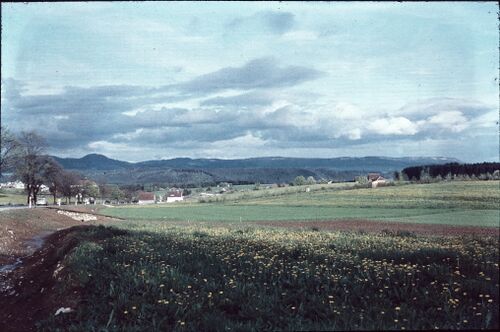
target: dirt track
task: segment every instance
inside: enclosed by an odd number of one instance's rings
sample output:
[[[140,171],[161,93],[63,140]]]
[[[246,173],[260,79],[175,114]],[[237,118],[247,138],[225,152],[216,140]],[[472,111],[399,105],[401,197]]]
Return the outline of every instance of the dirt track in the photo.
[[[52,315],[60,308],[75,307],[79,297],[79,290],[77,289],[67,294],[60,294],[54,290],[56,283],[61,281],[60,274],[64,273],[63,268],[60,264],[62,258],[70,252],[79,242],[71,235],[86,227],[93,227],[89,226],[77,226],[48,235],[42,248],[32,255],[25,258],[20,266],[6,275],[0,275],[0,322],[0,331],[10,332],[35,331],[35,323],[40,320],[46,319]]]
[[[59,213],[55,209],[37,208],[31,209],[19,209],[4,211],[0,212],[0,265],[11,263],[18,257],[32,254],[39,246],[41,237],[62,229],[83,224],[87,225],[109,223],[115,220],[111,218],[97,216],[96,220],[83,222]]]
[[[57,209],[36,208],[32,209],[17,209],[0,212],[0,308],[0,331],[34,331],[34,323],[38,320],[46,318],[59,308],[72,306],[78,297],[77,291],[71,297],[66,296],[62,297],[51,291],[58,279],[54,277],[60,259],[65,255],[77,244],[71,234],[80,228],[100,224],[110,224],[118,220],[102,216],[92,215],[92,220],[83,221],[89,218],[89,214],[60,213]],[[15,262],[20,262],[13,269]]]
[[[362,231],[370,233],[393,232],[409,232],[420,235],[450,236],[469,235],[482,235],[499,236],[499,228],[495,227],[484,227],[462,226],[425,224],[377,221],[367,220],[355,220],[350,219],[343,220],[308,222],[272,221],[255,222],[257,224],[267,226],[309,230],[313,229],[329,231]]]

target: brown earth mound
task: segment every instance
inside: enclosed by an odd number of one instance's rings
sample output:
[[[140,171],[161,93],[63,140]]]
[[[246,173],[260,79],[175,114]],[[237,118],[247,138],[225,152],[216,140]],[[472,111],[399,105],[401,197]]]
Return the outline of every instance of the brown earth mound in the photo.
[[[60,269],[60,262],[78,243],[77,238],[70,235],[79,231],[83,228],[93,226],[77,226],[51,234],[47,237],[44,246],[32,255],[23,259],[23,263],[16,269],[5,275],[0,275],[0,331],[35,331],[35,322],[53,315],[60,308],[75,307],[79,297],[78,290],[68,294],[61,295],[54,291]]]
[[[60,261],[76,246],[78,241],[72,234],[94,225],[103,224],[110,224],[119,220],[99,215],[89,214],[93,211],[70,211],[58,209],[35,208],[0,211],[0,331],[31,331],[35,329],[35,322],[53,315],[60,308],[74,307],[79,297],[78,290],[68,295],[61,296],[52,291],[57,281]]]
[[[93,225],[98,224],[109,223],[118,220],[98,215],[96,215],[96,220],[84,221],[80,221],[84,218],[72,218],[67,215],[59,213],[57,209],[38,208],[28,209],[21,209],[9,210],[0,212],[0,266],[6,264],[14,262],[18,257],[32,254],[35,250],[39,248],[43,241],[43,237],[58,230],[78,225],[87,224]]]
[[[471,235],[482,235],[499,236],[499,228],[493,227],[460,226],[446,225],[424,224],[393,222],[389,222],[366,220],[355,220],[350,219],[346,220],[300,222],[280,221],[270,221],[256,222],[256,224],[277,227],[294,228],[310,230],[314,229],[330,231],[353,231],[375,233],[390,232],[388,233],[409,232],[420,235],[450,236]]]

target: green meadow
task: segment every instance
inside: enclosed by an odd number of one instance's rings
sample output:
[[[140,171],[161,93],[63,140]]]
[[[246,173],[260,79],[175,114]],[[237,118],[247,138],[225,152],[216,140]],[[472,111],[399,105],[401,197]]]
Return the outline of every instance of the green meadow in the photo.
[[[484,181],[392,186],[378,189],[329,189],[264,197],[265,191],[252,198],[216,202],[106,208],[102,212],[127,219],[116,223],[111,227],[91,227],[74,230],[64,242],[77,244],[70,252],[57,258],[63,268],[54,291],[64,297],[78,294],[78,303],[70,314],[47,317],[37,325],[41,331],[250,331],[373,330],[497,329],[499,325],[499,254],[498,237],[493,235],[424,236],[408,232],[384,232],[378,233],[277,229],[257,225],[251,220],[269,220],[296,221],[346,218],[459,225],[498,226],[499,181]]]
[[[218,202],[165,204],[108,208],[102,210],[103,214],[136,220],[223,221],[231,222],[246,221],[309,221],[347,219],[363,219],[402,222],[498,227],[500,218],[500,181],[459,181],[427,184],[410,184],[384,187],[375,189],[367,188],[329,188],[306,192],[304,186],[303,191],[276,195],[276,189],[268,189],[269,194],[266,198],[266,188],[255,193],[249,192],[245,199],[240,196],[236,199],[220,197]]]
[[[54,292],[70,298],[77,291],[79,299],[74,312],[65,315],[51,316],[38,324],[41,331],[266,331],[341,330],[495,329],[499,327],[498,305],[499,301],[498,238],[490,236],[422,237],[411,234],[366,234],[339,232],[295,231],[243,226],[188,225],[174,226],[167,222],[136,221],[122,224],[119,228],[99,226],[77,231],[66,241],[79,243],[68,255],[59,258],[63,271]]]

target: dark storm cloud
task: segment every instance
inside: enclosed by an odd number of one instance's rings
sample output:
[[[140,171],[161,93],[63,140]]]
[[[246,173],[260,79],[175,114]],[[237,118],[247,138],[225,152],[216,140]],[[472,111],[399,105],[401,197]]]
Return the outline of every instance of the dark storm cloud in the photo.
[[[85,88],[73,87],[66,87],[62,92],[58,93],[43,95],[36,95],[22,94],[22,84],[14,80],[5,81],[5,87],[7,92],[5,107],[9,110],[23,116],[34,115],[66,115],[74,113],[84,113],[88,114],[104,112],[107,113],[122,112],[143,105],[146,101],[146,96],[154,91],[153,89],[137,86],[102,86]]]
[[[70,147],[87,144],[92,141],[106,139],[116,133],[133,130],[138,124],[146,125],[144,120],[140,123],[121,113],[141,107],[146,107],[151,103],[168,100],[168,97],[155,97],[155,89],[137,86],[102,86],[86,88],[66,87],[61,92],[44,95],[27,95],[23,83],[13,80],[4,80],[2,84],[5,92],[2,102],[2,121],[15,131],[28,130],[36,130],[47,138],[51,146],[58,147]]]
[[[291,66],[281,67],[274,58],[267,57],[257,59],[250,61],[241,67],[226,67],[211,73],[199,76],[185,83],[179,85],[179,88],[186,93],[196,93],[194,94],[208,93],[230,89],[245,90],[264,88],[269,88],[290,87],[308,81],[317,79],[325,74],[314,69],[301,66]]]

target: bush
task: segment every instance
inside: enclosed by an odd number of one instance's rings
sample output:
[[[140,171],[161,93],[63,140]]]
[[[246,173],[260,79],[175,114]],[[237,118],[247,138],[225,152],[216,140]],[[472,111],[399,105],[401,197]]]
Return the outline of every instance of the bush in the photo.
[[[304,176],[298,176],[294,179],[293,184],[295,186],[299,186],[304,185],[306,184],[306,180]]]

